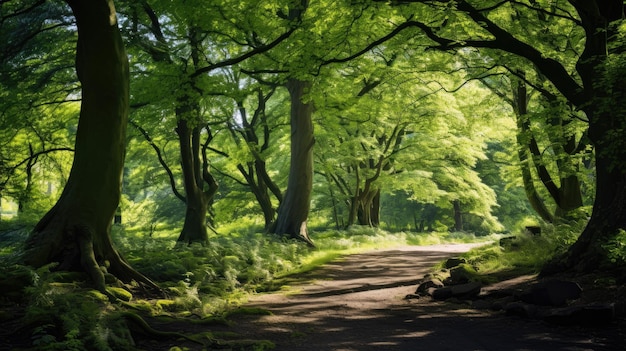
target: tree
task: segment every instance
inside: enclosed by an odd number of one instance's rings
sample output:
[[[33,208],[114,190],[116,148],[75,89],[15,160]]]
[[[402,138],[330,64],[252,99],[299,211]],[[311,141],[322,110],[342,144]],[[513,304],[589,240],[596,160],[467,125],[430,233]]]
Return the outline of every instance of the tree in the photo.
[[[435,26],[413,19],[405,21],[398,28],[417,28],[432,41],[430,47],[448,51],[471,47],[488,51],[493,50],[521,57],[533,65],[571,104],[585,113],[589,123],[588,134],[595,151],[596,177],[596,193],[592,215],[586,227],[576,242],[570,248],[564,260],[559,263],[557,269],[564,269],[576,266],[583,270],[592,270],[606,262],[607,254],[604,243],[614,242],[617,234],[626,228],[626,212],[623,207],[626,200],[626,135],[626,100],[618,92],[626,91],[623,80],[617,79],[624,68],[618,63],[622,56],[624,43],[621,27],[624,11],[624,2],[616,0],[603,0],[556,2],[500,2],[495,4],[476,1],[461,0],[456,2],[415,0],[401,2],[415,7],[403,9],[406,16],[431,10],[431,21]],[[555,43],[567,45],[572,35],[583,39],[574,43],[574,50],[560,50],[561,46]],[[537,23],[537,14],[550,16],[552,21]],[[520,32],[519,27],[536,26],[532,33]],[[541,36],[550,36],[553,40],[541,40]]]
[[[68,8],[52,2],[39,2],[15,1],[10,3],[3,3],[0,15],[0,131],[0,193],[18,203],[19,215],[40,216],[52,205],[57,197],[56,189],[63,186],[70,168],[65,166],[71,159],[71,153],[60,151],[71,151],[69,136],[75,125],[78,114],[78,104],[69,97],[77,92],[70,38],[75,34],[69,27],[71,18]]]
[[[74,14],[78,31],[76,51],[76,71],[82,86],[82,102],[75,146],[75,155],[68,181],[57,203],[38,223],[26,242],[24,259],[27,264],[37,267],[53,262],[58,262],[58,270],[77,270],[87,272],[99,290],[106,294],[103,267],[107,267],[108,271],[123,281],[135,281],[156,288],[154,283],[130,267],[113,246],[110,235],[111,224],[120,198],[122,173],[125,151],[125,133],[129,107],[129,81],[128,62],[121,36],[118,29],[114,5],[111,0],[101,0],[88,3],[72,0],[67,0]]]
[[[583,205],[583,191],[582,183],[587,175],[582,173],[582,169],[590,153],[584,117],[565,102],[558,92],[554,92],[543,86],[541,76],[532,70],[527,71],[504,67],[504,72],[499,72],[491,65],[485,78],[484,68],[479,69],[478,79],[512,108],[517,120],[517,151],[523,184],[529,201],[532,207],[543,220],[550,223],[580,218],[579,210]],[[545,191],[540,192],[534,184],[537,180]],[[484,62],[486,58],[477,59]],[[551,200],[547,204],[545,198]],[[550,210],[552,202],[554,209]]]
[[[245,98],[237,97],[235,103],[237,112],[230,114],[234,117],[228,120],[228,129],[235,143],[235,152],[218,151],[219,155],[227,156],[237,163],[236,167],[243,177],[244,181],[234,180],[238,183],[248,187],[254,196],[263,214],[264,220],[264,230],[270,231],[276,219],[276,211],[275,203],[280,204],[284,195],[279,187],[269,174],[267,160],[271,147],[277,144],[275,131],[280,124],[280,117],[275,115],[269,117],[266,105],[275,92],[277,87],[273,84],[265,93],[262,86],[247,86],[246,80],[235,82],[236,86],[246,86],[247,93],[237,88],[235,95],[241,95]],[[250,114],[248,104],[257,105]],[[239,157],[233,157],[236,153]]]
[[[287,79],[286,87],[289,92],[291,108],[290,113],[291,136],[290,153],[290,168],[287,188],[282,201],[278,209],[278,217],[271,231],[277,234],[283,234],[302,240],[313,246],[308,234],[307,221],[310,205],[310,201],[313,183],[313,152],[314,140],[312,116],[313,112],[313,104],[307,96],[312,85],[311,81],[297,77],[292,72],[292,76]],[[288,18],[291,22],[301,23],[305,12],[309,5],[309,0],[301,0],[293,3],[289,9]],[[306,57],[300,57],[299,60],[306,60]]]
[[[310,200],[313,182],[313,150],[314,142],[312,117],[313,107],[311,102],[304,101],[305,95],[311,86],[310,82],[290,78],[287,85],[291,99],[291,137],[290,168],[287,189],[278,211],[278,216],[273,231],[277,234],[285,234],[303,240],[311,245],[313,245],[308,235],[307,224],[306,224],[310,207]]]
[[[189,3],[179,7],[172,7],[169,2],[155,2],[155,9],[145,1],[131,3],[128,10],[128,25],[129,35],[145,57],[152,61],[154,71],[161,81],[157,84],[152,76],[146,78],[154,84],[166,85],[171,88],[146,94],[145,98],[153,103],[164,103],[163,109],[173,112],[176,122],[176,132],[179,139],[182,175],[185,189],[186,216],[178,241],[190,243],[195,242],[207,243],[208,239],[206,224],[208,207],[217,191],[217,182],[210,170],[210,161],[207,156],[209,145],[214,134],[206,120],[209,107],[206,96],[227,95],[230,88],[226,78],[230,67],[271,49],[289,37],[295,28],[288,28],[279,37],[273,37],[277,26],[282,30],[286,21],[270,11],[263,11],[259,17],[257,2],[239,3],[235,6],[230,2],[215,3],[210,5],[211,9],[206,17],[198,16],[197,5],[207,6],[205,2]],[[265,24],[260,28],[263,19],[267,19],[272,27]],[[263,34],[272,39],[264,40]],[[216,22],[221,30],[215,30]],[[174,76],[174,79],[161,79]]]

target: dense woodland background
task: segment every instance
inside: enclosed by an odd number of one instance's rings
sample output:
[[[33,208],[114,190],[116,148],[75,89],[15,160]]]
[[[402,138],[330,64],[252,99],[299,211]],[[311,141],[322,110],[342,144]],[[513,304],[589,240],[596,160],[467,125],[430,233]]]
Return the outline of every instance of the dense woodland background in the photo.
[[[504,235],[518,235],[525,248],[506,257],[496,244],[475,260],[486,270],[518,268],[536,272],[608,270],[622,277],[626,260],[626,146],[624,6],[623,1],[293,1],[163,1],[157,0],[123,1],[31,1],[8,0],[0,3],[0,235],[4,278],[25,281],[8,300],[28,298],[34,325],[49,317],[41,309],[54,289],[84,297],[97,292],[105,298],[92,305],[118,300],[139,284],[156,294],[165,290],[178,297],[160,305],[143,300],[146,308],[214,314],[223,312],[244,291],[270,289],[277,277],[352,250],[403,244],[420,244],[453,240],[494,240]],[[35,328],[34,341],[53,337],[61,349],[71,340],[84,339],[87,332],[77,326],[76,336]],[[533,238],[524,233],[527,227],[541,227],[542,235]],[[87,275],[59,279],[62,271],[82,272]],[[71,320],[56,321],[65,330],[74,331]],[[19,294],[27,285],[28,297]]]

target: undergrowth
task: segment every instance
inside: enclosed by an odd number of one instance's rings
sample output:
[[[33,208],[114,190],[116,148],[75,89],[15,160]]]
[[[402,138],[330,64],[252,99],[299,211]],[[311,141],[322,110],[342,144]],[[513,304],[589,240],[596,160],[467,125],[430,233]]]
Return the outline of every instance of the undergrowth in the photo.
[[[203,316],[224,313],[241,304],[249,293],[281,288],[274,281],[289,275],[308,271],[341,256],[371,250],[382,249],[406,245],[425,245],[449,242],[465,242],[494,240],[499,236],[479,237],[466,233],[392,233],[373,228],[353,227],[346,230],[329,230],[311,233],[316,246],[313,250],[300,242],[269,234],[241,230],[219,235],[213,233],[208,245],[177,246],[175,240],[178,233],[174,232],[168,234],[163,232],[147,237],[139,238],[137,233],[119,228],[114,237],[125,256],[134,267],[166,288],[174,297],[171,302],[159,304],[158,311],[191,313]]]
[[[473,266],[477,269],[480,274],[485,276],[494,275],[502,278],[524,274],[537,274],[547,262],[566,251],[575,241],[585,224],[581,221],[569,225],[549,226],[543,226],[541,235],[535,235],[525,232],[496,241],[491,244],[475,248],[462,255]]]
[[[106,290],[120,300],[112,303],[108,297],[92,288],[86,276],[77,273],[55,272],[53,264],[36,270],[18,264],[19,250],[29,231],[23,228],[0,233],[0,282],[7,283],[1,302],[0,324],[15,319],[8,306],[25,306],[21,321],[27,334],[23,335],[30,350],[134,350],[134,342],[128,319],[129,314],[157,318],[169,317],[178,318],[189,317],[189,321],[203,322],[223,321],[232,313],[253,313],[239,308],[250,293],[282,288],[280,279],[289,275],[310,270],[340,256],[365,251],[408,245],[421,245],[482,240],[495,240],[498,236],[477,238],[467,233],[392,233],[372,228],[354,227],[344,231],[329,230],[310,233],[317,247],[311,248],[299,242],[242,228],[234,228],[227,234],[212,234],[209,245],[176,246],[177,230],[173,228],[148,232],[115,226],[112,236],[122,255],[138,270],[158,283],[167,293],[167,297],[159,299],[148,298],[132,285],[111,284]],[[271,344],[260,342],[232,349],[268,349]]]

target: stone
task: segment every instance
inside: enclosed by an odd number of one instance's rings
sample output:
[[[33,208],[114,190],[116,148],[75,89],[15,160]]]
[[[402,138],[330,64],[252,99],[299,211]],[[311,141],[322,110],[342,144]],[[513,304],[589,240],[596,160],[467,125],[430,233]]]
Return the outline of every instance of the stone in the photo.
[[[452,296],[460,298],[473,298],[477,297],[480,293],[482,286],[482,284],[478,282],[468,282],[470,283],[455,285],[451,287],[452,291]]]
[[[499,298],[493,301],[492,306],[492,310],[496,311],[505,310],[506,306],[511,303],[515,301],[515,298],[512,296],[509,296],[505,297]]]
[[[600,304],[572,306],[561,308],[549,309],[543,316],[543,320],[549,323],[559,325],[573,325],[594,326],[598,326],[610,324],[615,318],[614,306],[611,304],[603,303]]]
[[[480,310],[494,310],[493,305],[493,303],[491,301],[482,299],[480,299],[472,302],[472,308]]]
[[[555,279],[541,282],[534,285],[527,291],[520,295],[520,300],[527,303],[545,306],[565,306],[569,300],[573,300],[577,299],[581,296],[582,290],[579,284],[569,281]]]
[[[439,288],[444,286],[444,285],[439,279],[432,277],[428,279],[419,284],[415,292],[415,294],[422,294],[427,293],[428,288]]]
[[[473,267],[467,264],[461,264],[449,270],[450,277],[444,281],[444,285],[451,285],[464,284],[469,282],[473,280],[479,274],[475,271]]]
[[[471,283],[462,284],[451,286],[446,286],[438,288],[431,288],[427,289],[427,293],[435,300],[445,300],[453,297],[461,299],[469,299],[477,297],[480,293],[481,288],[482,284],[475,282],[469,282]]]
[[[446,260],[444,264],[444,268],[449,269],[461,265],[459,264],[464,264],[468,262],[463,258],[457,257],[453,257],[455,258],[450,258]]]
[[[531,318],[537,316],[537,307],[533,305],[517,301],[506,304],[504,307],[505,314],[508,316],[516,316],[526,318]]]
[[[453,296],[452,289],[451,287],[443,287],[439,288],[429,288],[427,291],[428,295],[430,295],[433,299],[438,300],[444,300],[449,298]]]

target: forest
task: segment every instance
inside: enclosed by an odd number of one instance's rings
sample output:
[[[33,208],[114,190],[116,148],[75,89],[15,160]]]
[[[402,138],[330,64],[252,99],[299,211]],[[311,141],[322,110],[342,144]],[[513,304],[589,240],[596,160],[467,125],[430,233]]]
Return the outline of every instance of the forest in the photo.
[[[483,274],[601,274],[620,287],[626,278],[626,39],[625,2],[614,0],[319,0],[134,0],[0,0],[0,324],[13,328],[14,349],[61,350],[135,350],[133,329],[152,337],[163,337],[145,321],[160,316],[210,323],[224,322],[252,293],[278,290],[288,276],[306,271],[344,255],[395,246],[469,242],[494,242],[471,253],[474,265]],[[265,349],[265,344],[249,341],[229,345],[233,349]],[[211,350],[217,336],[194,336],[194,341]],[[497,244],[501,238],[513,238],[519,250],[507,251]],[[172,339],[191,336],[173,332]]]

